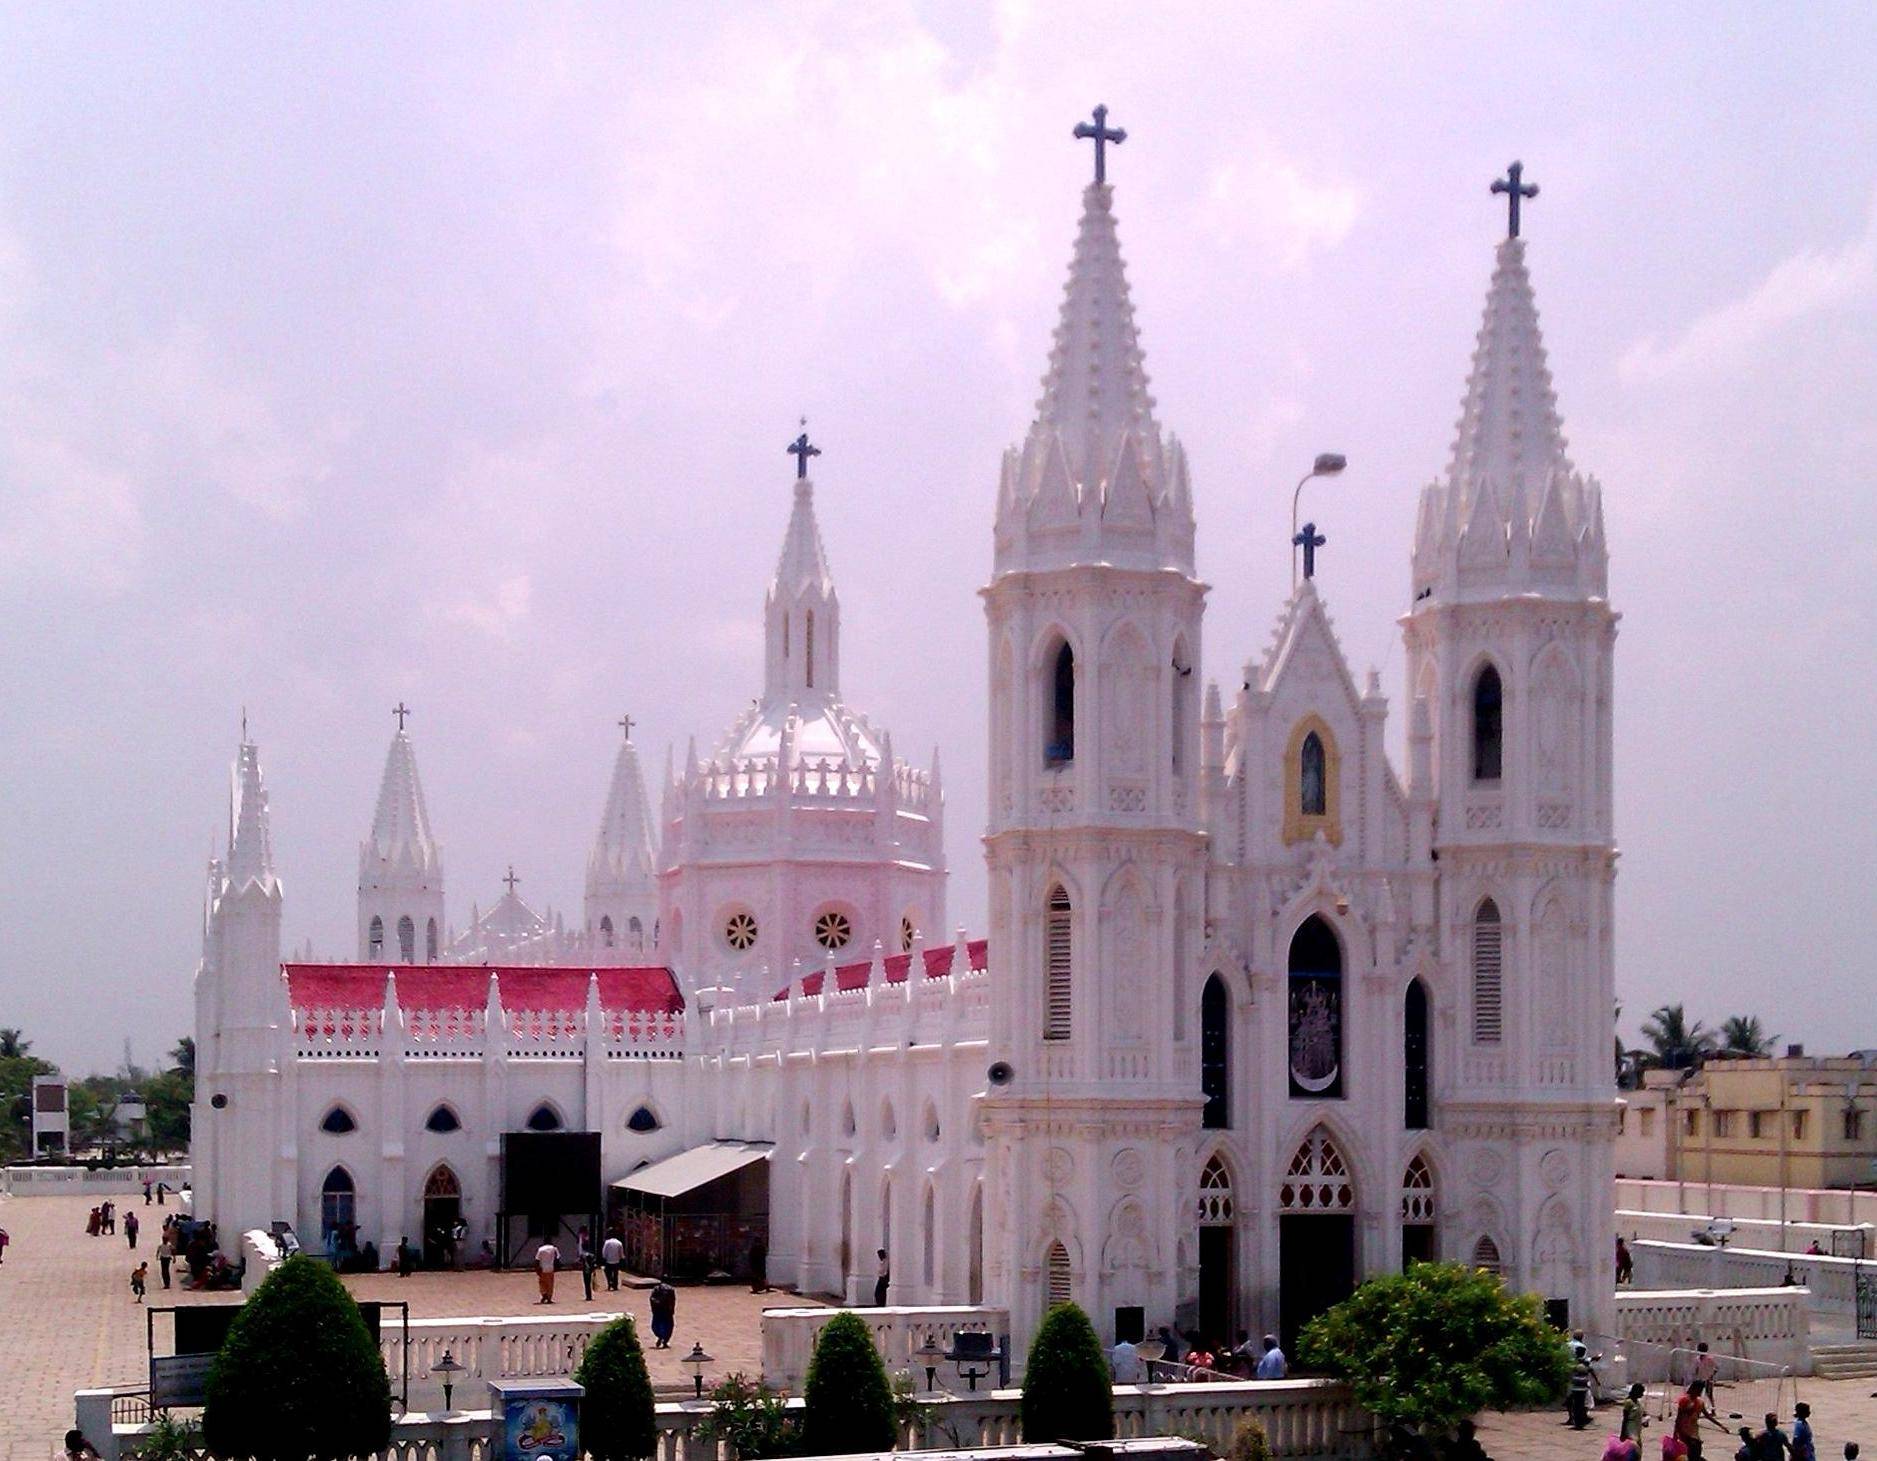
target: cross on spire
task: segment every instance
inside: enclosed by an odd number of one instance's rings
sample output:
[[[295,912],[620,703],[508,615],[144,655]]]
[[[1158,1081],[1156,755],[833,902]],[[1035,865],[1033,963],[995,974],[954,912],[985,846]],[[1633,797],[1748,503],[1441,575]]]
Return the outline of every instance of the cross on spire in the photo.
[[[1105,147],[1108,143],[1121,144],[1126,140],[1127,134],[1124,128],[1107,128],[1106,121],[1108,110],[1105,104],[1097,104],[1093,110],[1093,123],[1079,122],[1072,131],[1076,140],[1094,140],[1095,182],[1100,184],[1105,182]]]
[[[1312,579],[1314,575],[1316,549],[1326,544],[1326,537],[1317,533],[1315,522],[1306,522],[1293,539],[1293,544],[1303,549],[1303,575],[1306,581]]]
[[[1506,178],[1493,180],[1490,187],[1491,194],[1507,194],[1509,207],[1508,238],[1517,238],[1520,234],[1520,215],[1521,199],[1536,197],[1539,191],[1538,185],[1522,183],[1522,162],[1516,160],[1509,164]]]
[[[506,885],[510,894],[513,895],[514,891],[520,880],[514,871],[512,864],[508,866],[506,875],[502,880]]]
[[[413,712],[400,700],[392,712],[397,719],[399,732],[403,732],[405,719]]]
[[[821,455],[821,450],[810,443],[805,429],[785,450],[787,454],[795,455],[797,459],[797,471],[798,481],[807,478],[808,458]],[[805,428],[805,416],[800,422]]]
[[[620,719],[617,723],[624,732],[625,739],[629,741],[631,728],[638,722],[628,714]]]

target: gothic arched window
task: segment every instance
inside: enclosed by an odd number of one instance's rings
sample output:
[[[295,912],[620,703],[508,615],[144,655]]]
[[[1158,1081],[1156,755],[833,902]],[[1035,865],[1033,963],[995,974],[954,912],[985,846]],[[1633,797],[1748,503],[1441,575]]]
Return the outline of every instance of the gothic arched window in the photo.
[[[1299,785],[1300,791],[1300,813],[1305,816],[1327,816],[1327,766],[1322,738],[1313,730],[1304,738],[1300,751]]]
[[[1404,1071],[1404,1127],[1409,1130],[1424,1130],[1429,1126],[1429,1005],[1426,987],[1419,979],[1410,981],[1404,1000],[1403,1039]]]
[[[1072,907],[1066,890],[1059,883],[1051,888],[1047,900],[1044,924],[1044,985],[1043,1039],[1055,1041],[1070,1039],[1072,1031]]]
[[[656,1116],[648,1107],[641,1105],[634,1110],[628,1118],[626,1124],[629,1130],[641,1134],[653,1132],[659,1129],[661,1124]]]
[[[1291,940],[1288,958],[1288,1051],[1290,1096],[1302,1099],[1336,1099],[1345,1094],[1341,1057],[1343,1038],[1341,988],[1343,963],[1341,945],[1332,927],[1321,917],[1313,914],[1299,926]]]
[[[322,1240],[334,1230],[345,1231],[355,1225],[355,1191],[353,1179],[343,1166],[334,1166],[323,1179],[321,1193],[321,1213],[320,1228]]]
[[[1502,774],[1503,726],[1503,689],[1500,675],[1495,667],[1488,664],[1479,673],[1473,688],[1472,745],[1473,778],[1477,781],[1498,781]]]
[[[815,623],[813,611],[809,610],[805,615],[804,644],[805,670],[805,684],[807,688],[813,688],[815,667]]]
[[[643,924],[637,916],[628,917],[627,926],[628,943],[633,950],[642,952],[644,945]]]
[[[1069,1254],[1064,1244],[1058,1240],[1051,1243],[1047,1251],[1045,1263],[1045,1287],[1044,1300],[1046,1309],[1072,1302],[1072,1274]]]
[[[601,920],[599,928],[602,946],[606,948],[613,948],[615,941],[615,931],[610,915],[604,915]]]
[[[1075,753],[1075,660],[1072,648],[1065,640],[1059,647],[1052,661],[1047,689],[1049,709],[1045,735],[1044,758],[1046,766],[1055,767],[1072,763]]]
[[[439,951],[439,934],[437,920],[433,917],[427,921],[425,945],[427,964],[436,962]]]
[[[1206,1128],[1223,1129],[1229,1127],[1229,1029],[1230,1001],[1223,979],[1216,973],[1207,979],[1202,996],[1201,1029],[1201,1088],[1205,1101],[1201,1124]]]
[[[1491,1236],[1482,1235],[1474,1246],[1471,1257],[1472,1267],[1497,1276],[1502,1274],[1503,1267],[1501,1255],[1498,1245]]]
[[[1402,1262],[1404,1270],[1414,1262],[1434,1261],[1435,1255],[1435,1219],[1437,1210],[1433,1174],[1424,1157],[1418,1153],[1410,1161],[1403,1175],[1401,1211]]]
[[[397,929],[398,944],[400,961],[406,964],[415,963],[415,927],[412,919],[406,915],[399,918]]]
[[[529,1116],[525,1124],[528,1130],[539,1132],[548,1132],[560,1130],[562,1125],[560,1115],[549,1105],[545,1103],[537,1106]]]
[[[357,1123],[350,1113],[342,1106],[334,1105],[321,1120],[321,1130],[329,1134],[337,1135],[350,1133],[357,1129]]]
[[[1473,1004],[1472,1031],[1475,1043],[1497,1045],[1503,1040],[1503,927],[1496,903],[1489,897],[1479,905],[1474,918],[1471,943]]]
[[[374,915],[370,921],[368,929],[368,949],[371,956],[378,956],[382,954],[384,946],[384,923],[382,917]]]
[[[461,1125],[459,1118],[450,1106],[446,1104],[435,1107],[425,1121],[426,1129],[434,1133],[448,1133],[458,1131]]]

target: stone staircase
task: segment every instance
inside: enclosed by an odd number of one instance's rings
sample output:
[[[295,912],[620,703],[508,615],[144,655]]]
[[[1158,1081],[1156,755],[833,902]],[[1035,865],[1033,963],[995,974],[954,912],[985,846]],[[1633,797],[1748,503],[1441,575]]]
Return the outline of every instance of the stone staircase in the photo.
[[[1814,1377],[1820,1379],[1856,1379],[1877,1378],[1877,1341],[1813,1345],[1812,1352]]]

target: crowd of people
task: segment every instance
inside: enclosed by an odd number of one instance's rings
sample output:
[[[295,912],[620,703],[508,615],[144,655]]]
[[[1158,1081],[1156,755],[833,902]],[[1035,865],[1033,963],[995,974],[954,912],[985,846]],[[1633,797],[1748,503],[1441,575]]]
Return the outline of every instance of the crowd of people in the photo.
[[[1226,1379],[1286,1379],[1289,1363],[1275,1336],[1267,1334],[1259,1342],[1241,1328],[1236,1345],[1211,1344],[1196,1330],[1178,1334],[1169,1326],[1162,1325],[1154,1336],[1151,1360],[1142,1354],[1142,1346],[1124,1337],[1110,1352],[1110,1368],[1116,1383],[1148,1383],[1197,1382]]]

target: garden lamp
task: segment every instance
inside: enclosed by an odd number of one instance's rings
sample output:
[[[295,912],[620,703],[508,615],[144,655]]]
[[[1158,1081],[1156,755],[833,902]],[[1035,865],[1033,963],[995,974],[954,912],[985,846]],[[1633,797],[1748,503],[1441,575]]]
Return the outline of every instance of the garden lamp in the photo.
[[[692,1351],[684,1357],[681,1363],[690,1370],[693,1376],[695,1397],[701,1400],[703,1396],[703,1372],[706,1365],[713,1362],[713,1357],[704,1352],[700,1343],[694,1343]]]
[[[453,1411],[453,1385],[455,1375],[467,1372],[467,1368],[455,1360],[451,1351],[446,1349],[438,1362],[431,1367],[431,1372],[441,1376],[444,1390],[445,1412]]]

